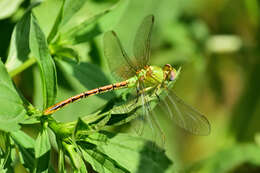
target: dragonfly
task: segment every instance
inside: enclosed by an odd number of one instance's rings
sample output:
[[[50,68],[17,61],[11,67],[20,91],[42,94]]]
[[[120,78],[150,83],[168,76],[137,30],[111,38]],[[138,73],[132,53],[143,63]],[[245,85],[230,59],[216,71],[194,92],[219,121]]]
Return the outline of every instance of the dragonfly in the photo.
[[[143,20],[137,31],[134,41],[133,48],[133,52],[134,56],[129,57],[123,47],[117,35],[114,31],[109,31],[104,34],[104,53],[113,76],[122,82],[119,82],[89,90],[59,102],[43,111],[43,115],[48,115],[52,114],[67,105],[80,99],[114,90],[117,90],[125,88],[135,88],[137,102],[141,102],[142,106],[142,116],[146,118],[151,122],[155,122],[152,116],[152,109],[148,99],[152,94],[162,103],[166,111],[177,125],[189,132],[195,135],[209,135],[210,131],[210,124],[207,118],[196,110],[187,104],[172,91],[172,85],[176,80],[179,72],[169,64],[167,64],[162,67],[155,66],[149,64],[151,48],[150,43],[152,30],[154,23],[154,15],[148,15]],[[162,90],[166,95],[162,100],[160,96]],[[157,123],[154,124],[158,127]]]

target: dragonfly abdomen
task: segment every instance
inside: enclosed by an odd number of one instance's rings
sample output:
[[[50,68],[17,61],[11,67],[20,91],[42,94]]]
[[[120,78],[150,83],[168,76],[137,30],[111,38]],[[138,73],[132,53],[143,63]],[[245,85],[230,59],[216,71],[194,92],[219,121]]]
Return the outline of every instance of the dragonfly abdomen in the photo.
[[[119,89],[127,87],[129,82],[127,81],[117,83],[108,85],[94,89],[84,92],[75,96],[69,98],[60,102],[59,102],[52,106],[46,109],[43,114],[46,115],[52,114],[53,113],[65,106],[69,104],[70,103],[74,102],[83,98],[85,98],[94,95],[103,93],[117,89]]]

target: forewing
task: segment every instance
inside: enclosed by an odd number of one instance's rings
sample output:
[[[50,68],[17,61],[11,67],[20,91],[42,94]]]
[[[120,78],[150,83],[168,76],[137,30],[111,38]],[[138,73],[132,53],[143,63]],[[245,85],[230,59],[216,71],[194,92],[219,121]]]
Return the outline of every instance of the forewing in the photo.
[[[151,95],[150,95],[146,92],[142,92],[139,99],[141,102],[143,106],[142,108],[142,112],[140,116],[141,117],[146,120],[150,128],[151,136],[151,137],[155,144],[156,144],[161,147],[163,147],[165,140],[164,134],[159,124],[155,114],[154,115],[152,104],[151,106],[152,100],[153,100]],[[141,82],[139,82],[140,90],[146,89],[144,87],[144,84]]]
[[[169,95],[163,100],[164,105],[168,111],[168,112],[176,124],[180,126],[182,128],[193,134],[198,135],[209,135],[211,129],[210,128],[210,124],[206,117],[187,104],[181,99],[173,92],[171,91]]]
[[[140,70],[142,68],[146,65],[148,65],[150,57],[150,44],[151,34],[154,22],[154,16],[152,15],[148,15],[150,16],[145,17],[142,22],[137,31],[135,38],[133,47],[134,49],[134,55],[136,63],[136,64]]]
[[[136,70],[133,64],[126,53],[119,39],[114,31],[109,31],[104,34],[104,52],[105,56],[107,59],[108,64],[113,76],[118,79],[128,79],[128,78],[133,76],[134,75]]]

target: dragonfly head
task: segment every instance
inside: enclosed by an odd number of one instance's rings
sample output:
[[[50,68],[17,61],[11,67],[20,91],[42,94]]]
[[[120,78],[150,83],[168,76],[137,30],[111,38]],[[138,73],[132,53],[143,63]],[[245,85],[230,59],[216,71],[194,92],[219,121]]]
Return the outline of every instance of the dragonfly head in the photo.
[[[170,64],[166,64],[163,69],[165,76],[165,80],[169,81],[173,81],[176,77],[176,71]]]

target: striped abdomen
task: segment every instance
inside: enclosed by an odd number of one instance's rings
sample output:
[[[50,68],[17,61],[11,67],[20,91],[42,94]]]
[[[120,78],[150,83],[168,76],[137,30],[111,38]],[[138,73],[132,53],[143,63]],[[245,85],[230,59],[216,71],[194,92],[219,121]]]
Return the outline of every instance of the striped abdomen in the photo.
[[[110,91],[117,89],[119,89],[127,87],[128,83],[127,81],[122,81],[124,82],[121,82],[104,86],[102,87],[90,90],[77,95],[69,98],[58,103],[46,109],[43,113],[44,115],[48,115],[53,113],[65,106],[71,103],[86,97],[102,93]]]

